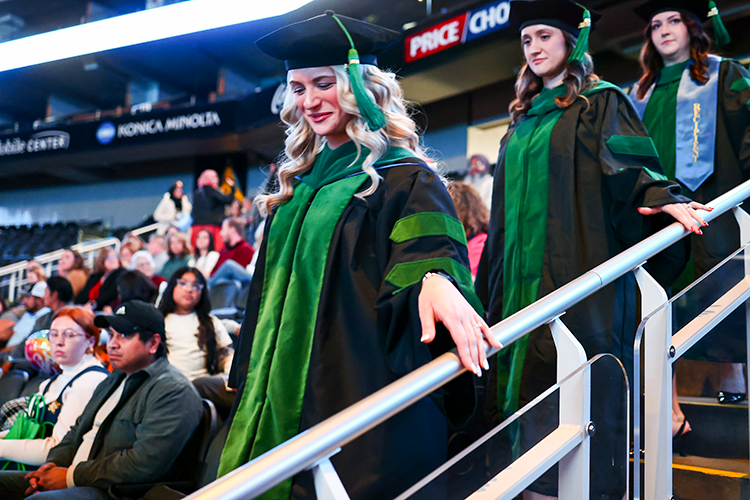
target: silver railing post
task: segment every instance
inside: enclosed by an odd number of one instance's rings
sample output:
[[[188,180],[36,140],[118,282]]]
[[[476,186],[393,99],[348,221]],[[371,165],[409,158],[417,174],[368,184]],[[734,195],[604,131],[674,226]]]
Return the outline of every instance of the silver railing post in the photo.
[[[644,459],[645,465],[644,500],[666,500],[672,496],[672,452],[671,429],[672,379],[671,360],[675,354],[671,342],[672,327],[671,308],[665,290],[640,265],[634,272],[641,291],[643,315],[645,317],[653,313],[645,328],[644,408],[645,436]],[[635,393],[633,398],[639,398],[641,394]],[[640,467],[640,463],[634,463],[634,467]],[[633,369],[639,370],[640,366]]]
[[[15,301],[16,281],[16,272],[12,272],[10,276],[9,289],[9,302],[12,302],[11,303]]]
[[[583,442],[559,461],[558,496],[560,500],[588,500],[590,491],[589,483],[590,467],[590,440],[584,438]],[[578,427],[585,433],[589,429],[590,417],[591,379],[589,368],[578,373],[575,378],[559,388],[559,425]],[[556,318],[549,325],[557,352],[557,379],[558,383],[587,363],[587,356],[582,346],[560,319]]]
[[[317,500],[351,500],[329,458],[337,453],[342,449],[339,448],[330,455],[316,463],[311,469],[313,475]]]
[[[740,230],[740,247],[750,242],[750,216],[738,205],[732,209],[734,215]],[[750,380],[750,305],[745,303],[746,321],[746,376],[746,380]],[[744,272],[746,277],[750,276],[750,258],[745,251],[744,260]],[[748,426],[750,430],[750,405],[748,405]],[[750,441],[748,445],[750,451]]]

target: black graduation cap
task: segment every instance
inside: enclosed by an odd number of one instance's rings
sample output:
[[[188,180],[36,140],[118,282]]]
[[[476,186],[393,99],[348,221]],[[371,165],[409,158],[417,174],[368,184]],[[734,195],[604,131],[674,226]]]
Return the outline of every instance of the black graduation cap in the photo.
[[[355,47],[359,55],[359,63],[377,65],[376,56],[386,51],[400,39],[401,33],[349,17],[336,14],[329,10],[324,14],[299,22],[285,26],[257,40],[256,44],[260,50],[273,57],[285,61],[287,70],[315,67],[349,64],[349,50]],[[337,22],[336,17],[343,25],[345,32]]]
[[[686,12],[694,16],[701,22],[711,19],[717,44],[721,46],[728,44],[731,40],[722,20],[715,2],[703,0],[649,0],[634,8],[635,13],[645,21],[649,22],[654,15],[668,11],[673,11]]]
[[[510,21],[511,26],[519,31],[530,25],[541,24],[555,27],[578,37],[585,24],[584,20],[586,13],[590,13],[590,25],[601,19],[601,15],[594,11],[590,11],[583,6],[570,0],[511,0]]]
[[[634,10],[637,15],[647,22],[655,15],[667,11],[678,11],[687,12],[695,16],[702,22],[706,20],[709,9],[707,0],[649,0],[637,6]]]

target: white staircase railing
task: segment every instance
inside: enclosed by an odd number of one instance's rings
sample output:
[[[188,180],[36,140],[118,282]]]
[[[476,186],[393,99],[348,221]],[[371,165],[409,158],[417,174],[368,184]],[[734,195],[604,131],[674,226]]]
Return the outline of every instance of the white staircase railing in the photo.
[[[580,356],[581,346],[558,319],[566,310],[627,273],[635,270],[641,282],[648,276],[641,266],[649,259],[689,234],[680,224],[675,223],[618,255],[492,327],[492,332],[503,346],[507,346],[541,326],[549,323],[554,332],[558,350],[558,384],[565,381],[564,376],[571,373],[584,379],[566,399],[574,398],[576,402],[566,409],[564,404],[560,404],[560,424],[552,439],[541,448],[536,446],[522,455],[511,467],[523,464],[524,474],[509,473],[497,475],[495,482],[502,484],[495,498],[510,499],[555,463],[560,463],[559,496],[560,500],[579,500],[588,498],[588,469],[583,470],[587,459],[588,440],[585,435],[586,409],[590,408],[589,381],[585,381],[585,358]],[[253,498],[300,472],[313,469],[318,491],[327,495],[319,500],[348,498],[329,459],[338,449],[453,379],[464,371],[454,349],[393,383],[187,497],[191,500],[241,500]],[[750,180],[709,203],[715,210],[701,214],[707,222],[736,207],[750,196]],[[671,467],[671,455],[653,452],[646,456],[657,456]],[[660,422],[671,417],[670,408],[656,417]],[[570,421],[574,427],[570,436],[561,436]],[[495,354],[498,350],[491,349],[488,354]]]
[[[634,348],[633,393],[639,396],[642,386],[644,397],[644,422],[641,422],[640,398],[634,399],[634,464],[640,464],[641,440],[644,436],[644,500],[660,500],[672,497],[672,382],[673,364],[701,339],[708,334],[736,309],[747,304],[750,293],[750,216],[738,206],[731,209],[740,229],[740,248],[669,301],[665,292],[648,274],[636,272],[636,276],[642,293],[642,309],[645,317],[637,332]],[[674,333],[674,305],[684,298],[706,292],[711,297],[718,295],[717,290],[729,288],[706,308],[693,311],[687,324]],[[640,466],[635,466],[634,471],[634,500],[640,500]],[[722,283],[712,278],[721,270],[727,269],[736,260],[744,261],[741,270],[730,269],[721,275]],[[745,336],[750,330],[750,315],[746,315]],[[750,360],[750,341],[747,354]],[[641,369],[644,377],[641,383]]]

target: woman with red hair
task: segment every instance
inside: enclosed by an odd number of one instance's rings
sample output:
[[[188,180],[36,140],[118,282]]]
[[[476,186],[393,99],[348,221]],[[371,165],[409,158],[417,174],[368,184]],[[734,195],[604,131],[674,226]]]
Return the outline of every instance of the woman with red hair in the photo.
[[[62,372],[43,382],[38,391],[47,406],[44,417],[47,431],[42,439],[0,439],[0,470],[31,470],[45,463],[49,451],[60,442],[74,424],[89,401],[95,389],[109,374],[95,355],[95,349],[99,342],[100,329],[94,325],[94,313],[83,307],[70,306],[62,308],[55,316],[48,334],[52,358],[61,368]],[[3,430],[0,437],[5,438],[18,414],[26,409],[29,398],[23,397],[8,402],[0,408],[0,417],[3,423]]]
[[[750,73],[740,63],[708,53],[711,43],[702,26],[703,20],[712,19],[716,41],[721,44],[729,42],[715,3],[701,0],[650,0],[636,7],[636,13],[648,23],[644,32],[645,42],[641,52],[642,77],[631,93],[635,106],[656,146],[665,173],[670,179],[680,182],[687,196],[701,203],[705,203],[728,191],[750,178]],[[718,398],[720,403],[737,402],[745,398],[745,384],[741,363],[745,361],[744,332],[745,315],[737,311],[721,324],[718,331],[701,341],[687,356],[694,358],[722,362],[722,381]],[[739,247],[739,230],[733,217],[722,217],[715,220],[703,238],[692,238],[693,263],[677,283],[677,287],[683,286],[709,271]],[[673,435],[687,433],[690,427],[679,408],[675,394],[673,398]],[[687,306],[696,311],[704,310],[717,296],[699,297],[699,293],[693,292],[685,297],[692,303]],[[742,270],[732,269],[730,265],[718,270],[741,276]]]

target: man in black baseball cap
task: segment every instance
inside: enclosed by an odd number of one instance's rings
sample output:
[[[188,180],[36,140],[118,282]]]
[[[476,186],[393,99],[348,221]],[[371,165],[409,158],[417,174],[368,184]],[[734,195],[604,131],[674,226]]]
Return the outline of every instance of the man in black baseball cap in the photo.
[[[150,304],[134,300],[119,306],[113,315],[96,317],[95,324],[109,331],[107,349],[114,372],[98,386],[79,419],[58,445],[50,450],[46,463],[32,473],[9,471],[0,471],[0,497],[4,500],[22,499],[28,494],[41,492],[39,499],[74,500],[84,498],[94,500],[111,500],[108,490],[112,485],[169,481],[174,474],[172,466],[199,422],[202,412],[202,404],[197,392],[187,378],[170,365],[166,357],[164,316]]]

